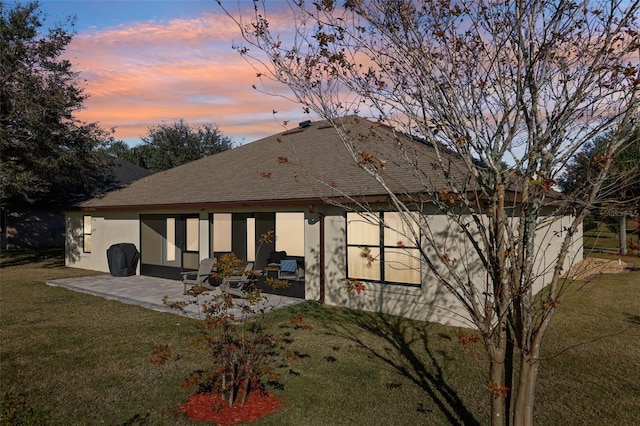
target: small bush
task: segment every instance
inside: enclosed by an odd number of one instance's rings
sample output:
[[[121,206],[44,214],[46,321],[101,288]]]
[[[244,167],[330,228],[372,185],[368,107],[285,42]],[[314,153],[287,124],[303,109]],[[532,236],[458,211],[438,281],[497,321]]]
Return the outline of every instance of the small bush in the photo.
[[[280,379],[280,369],[286,368],[287,351],[284,346],[291,343],[275,333],[264,317],[265,310],[261,305],[265,298],[252,282],[243,288],[241,297],[238,302],[226,289],[216,290],[210,301],[203,304],[202,308],[205,318],[198,325],[198,334],[191,342],[192,346],[203,351],[206,356],[205,364],[212,367],[193,372],[183,384],[183,389],[195,388],[195,393],[207,393],[213,395],[221,395],[228,404],[244,404],[251,393],[255,391],[264,391],[266,383],[277,386]],[[230,276],[239,275],[244,271],[243,262],[232,253],[221,257],[216,266],[217,272],[213,275],[220,280]],[[174,358],[171,349],[163,345],[157,345],[151,363],[160,364]],[[195,287],[186,293],[193,296],[194,300],[187,303],[198,303],[197,295],[212,291],[203,287]],[[266,283],[278,289],[286,286],[288,282],[269,278]],[[261,235],[259,247],[273,237],[273,232]],[[184,304],[171,302],[165,299],[165,304],[180,309],[184,309]],[[237,316],[235,308],[240,308],[240,316]],[[304,320],[296,317],[297,325]]]

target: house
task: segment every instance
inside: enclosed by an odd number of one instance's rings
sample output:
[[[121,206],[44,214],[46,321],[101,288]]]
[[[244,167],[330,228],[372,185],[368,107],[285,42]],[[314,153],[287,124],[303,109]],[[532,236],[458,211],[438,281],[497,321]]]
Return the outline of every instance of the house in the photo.
[[[21,206],[0,204],[0,248],[7,249],[49,247],[62,247],[65,243],[64,235],[65,231],[65,219],[64,212],[67,207],[64,199],[59,205],[52,205],[49,201],[31,205],[26,204]],[[101,193],[123,187],[135,180],[149,175],[153,172],[123,160],[115,159],[107,159],[109,168],[104,182],[98,187],[93,188],[92,193]]]
[[[115,243],[134,243],[141,253],[138,274],[179,279],[180,271],[196,269],[200,260],[230,252],[255,264],[255,269],[261,270],[267,266],[272,252],[286,252],[287,256],[303,261],[304,279],[291,283],[302,288],[301,297],[314,300],[322,299],[327,304],[363,309],[448,324],[464,324],[458,302],[436,284],[429,270],[419,259],[417,247],[397,243],[403,236],[371,223],[383,216],[386,222],[401,222],[389,206],[389,198],[377,182],[356,163],[376,162],[384,166],[386,181],[397,194],[412,194],[422,192],[426,181],[437,188],[446,188],[446,181],[441,171],[433,167],[435,153],[432,146],[394,133],[391,129],[352,115],[343,119],[344,128],[354,136],[358,146],[349,154],[335,129],[325,122],[303,122],[296,128],[138,180],[127,187],[82,203],[79,209],[67,212],[66,265],[75,267],[108,272],[106,250]],[[431,205],[422,212],[433,228],[458,238],[442,238],[452,256],[467,249],[447,217]],[[358,295],[346,291],[344,277],[366,280],[366,291]],[[455,179],[465,179],[463,170],[454,154],[442,153],[450,158],[452,166],[448,173]],[[257,250],[256,240],[268,230],[275,230],[276,241]],[[426,174],[417,175],[405,165],[404,154],[413,159]],[[363,216],[357,213],[359,203],[367,203],[375,213]],[[560,218],[548,226],[560,231],[568,218]],[[547,253],[551,256],[560,244],[549,239]],[[369,263],[363,249],[375,260]],[[397,144],[398,138],[405,138],[404,144]]]

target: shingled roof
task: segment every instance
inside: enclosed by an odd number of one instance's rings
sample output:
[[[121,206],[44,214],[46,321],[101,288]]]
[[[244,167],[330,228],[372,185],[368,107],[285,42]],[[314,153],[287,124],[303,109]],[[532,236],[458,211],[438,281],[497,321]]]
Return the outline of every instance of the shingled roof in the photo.
[[[387,195],[380,185],[357,164],[348,152],[335,129],[325,121],[312,122],[307,122],[296,128],[162,172],[141,179],[122,189],[82,203],[81,207],[91,209],[137,208],[141,210],[170,206],[252,204],[293,204],[342,195],[357,196]],[[411,138],[395,133],[389,128],[356,116],[343,118],[343,127],[355,141],[356,151],[368,154],[365,161],[384,162],[385,179],[394,191],[413,193],[425,192],[425,181],[435,189],[447,187],[441,171],[434,166],[436,159],[433,147]],[[410,158],[426,175],[418,179],[404,157]],[[452,155],[454,171],[458,160]]]
[[[123,187],[134,181],[153,174],[151,171],[121,159],[110,158],[108,159],[111,169],[109,172],[109,180],[117,187]]]

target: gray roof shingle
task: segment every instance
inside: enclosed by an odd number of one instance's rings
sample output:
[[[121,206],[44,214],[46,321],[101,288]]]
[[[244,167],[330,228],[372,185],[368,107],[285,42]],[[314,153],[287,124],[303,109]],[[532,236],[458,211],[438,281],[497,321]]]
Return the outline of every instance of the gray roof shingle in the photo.
[[[149,209],[155,206],[204,204],[255,203],[292,203],[346,194],[350,196],[373,196],[386,194],[379,184],[356,163],[345,147],[336,130],[322,121],[287,131],[162,172],[145,177],[124,188],[82,203],[82,208],[116,208],[121,207]],[[433,147],[400,134],[396,134],[389,128],[355,116],[342,119],[344,129],[354,141],[356,155],[362,151],[373,156],[374,162],[385,161],[384,174],[388,183],[395,192],[424,193],[425,186],[438,189],[446,187],[446,181],[439,168],[434,166],[436,159]],[[444,154],[452,160],[455,175],[463,176],[459,161],[452,155]],[[406,158],[414,162],[424,175],[419,179],[408,165]]]

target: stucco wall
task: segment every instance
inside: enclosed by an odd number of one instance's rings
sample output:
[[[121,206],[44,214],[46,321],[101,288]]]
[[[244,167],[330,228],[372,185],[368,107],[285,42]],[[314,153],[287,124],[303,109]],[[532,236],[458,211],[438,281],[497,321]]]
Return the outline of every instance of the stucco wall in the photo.
[[[324,215],[325,303],[332,305],[391,314],[421,320],[460,326],[470,325],[460,304],[436,279],[426,265],[422,267],[422,283],[421,287],[367,282],[365,291],[360,294],[346,292],[346,285],[342,280],[346,275],[347,266],[346,247],[346,219],[341,209],[326,206],[321,210]],[[67,231],[66,240],[66,264],[73,267],[108,272],[106,250],[113,244],[125,242],[132,243],[140,249],[140,234],[139,215],[135,213],[92,213],[92,253],[82,253],[83,212],[68,212],[66,218]],[[467,273],[474,283],[487,284],[484,270],[479,264],[475,251],[457,225],[444,215],[432,214],[426,217],[433,235],[440,243],[440,253],[446,253],[454,262],[454,270],[463,276]],[[304,238],[305,246],[305,299],[318,301],[320,285],[320,235],[321,219],[316,213],[305,212]],[[536,242],[539,252],[538,272],[542,275],[536,286],[536,291],[549,281],[552,271],[548,266],[554,261],[559,249],[561,240],[572,218],[566,217],[557,219],[541,228]],[[209,212],[200,212],[200,258],[209,257]],[[572,246],[564,269],[582,258],[582,227],[574,237],[577,243]],[[423,244],[425,251],[431,256],[438,256],[429,245]],[[293,207],[289,211],[301,211]]]
[[[423,267],[423,282],[421,287],[370,282],[365,283],[366,290],[359,294],[346,291],[346,285],[341,279],[346,277],[346,222],[344,216],[331,216],[326,218],[326,244],[327,260],[326,303],[332,305],[396,315],[419,320],[435,322],[451,325],[469,325],[465,320],[464,313],[456,299],[438,283],[426,267]],[[457,246],[458,241],[456,233],[450,233],[455,239],[449,239],[443,238],[443,247],[454,257],[459,258],[460,247]],[[446,216],[430,216],[429,220],[432,227],[445,235],[446,223]]]
[[[66,221],[65,262],[67,266],[78,268],[105,272],[109,272],[106,251],[111,245],[119,243],[133,243],[140,250],[140,227],[137,213],[98,213],[90,214],[79,212],[66,212]],[[92,219],[92,248],[91,253],[83,253],[83,219],[84,215],[90,215]]]
[[[343,216],[334,215],[326,218],[326,304],[391,314],[426,321],[436,322],[448,325],[471,327],[465,310],[457,299],[437,281],[433,272],[424,263],[422,269],[422,287],[364,282],[366,290],[359,294],[347,292],[345,283],[340,280],[346,276],[346,222]],[[450,267],[464,280],[468,279],[479,287],[489,284],[486,274],[471,243],[460,230],[458,225],[450,220],[444,214],[427,215],[428,225],[434,238],[439,242],[439,254],[446,253],[451,260]],[[540,275],[534,288],[535,293],[548,283],[553,273],[552,265],[556,260],[562,239],[573,218],[564,217],[550,221],[541,226],[536,241],[537,252],[536,272]],[[582,226],[574,237],[575,243],[571,247],[565,263],[564,271],[573,263],[582,259]],[[425,243],[423,247],[427,254],[436,260],[438,255],[431,246]],[[443,263],[435,261],[440,270],[444,272]],[[308,295],[316,294],[308,289]]]
[[[346,265],[345,236],[345,219],[338,210],[325,210],[324,225],[325,232],[324,245],[324,258],[325,304],[345,306],[346,291],[344,284],[339,281],[345,277]],[[306,256],[305,263],[311,258],[310,267],[307,267],[305,279],[305,297],[309,300],[318,300],[320,296],[320,230],[318,221],[317,228],[311,233],[306,231],[305,240],[309,254]]]
[[[319,298],[320,278],[320,236],[321,218],[317,215],[306,213],[305,218],[304,236],[305,250],[304,256],[305,258],[305,277],[304,281],[305,289],[305,299],[310,300],[316,300]]]
[[[551,281],[554,272],[553,267],[560,251],[561,245],[574,218],[571,216],[556,218],[543,218],[539,227],[535,246],[537,251],[536,256],[539,261],[535,265],[534,269],[541,278],[533,290],[538,291]],[[573,238],[574,243],[570,246],[563,265],[563,271],[568,271],[572,265],[583,259],[583,231],[581,225]]]

